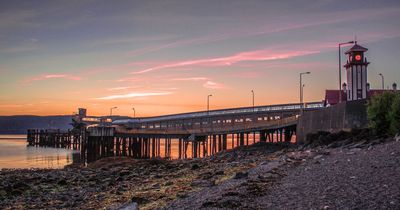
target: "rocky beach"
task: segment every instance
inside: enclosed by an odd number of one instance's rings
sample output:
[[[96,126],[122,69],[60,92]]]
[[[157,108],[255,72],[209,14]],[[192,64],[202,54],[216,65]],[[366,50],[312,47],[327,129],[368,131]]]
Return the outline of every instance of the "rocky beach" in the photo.
[[[0,206],[5,209],[112,209],[131,208],[137,206],[141,209],[314,209],[400,209],[400,186],[398,182],[400,178],[400,139],[371,137],[369,138],[361,132],[355,138],[344,135],[318,134],[314,139],[303,146],[263,143],[228,150],[206,158],[190,160],[164,160],[160,159],[138,160],[127,158],[106,158],[85,166],[69,166],[62,169],[4,169],[0,171]]]

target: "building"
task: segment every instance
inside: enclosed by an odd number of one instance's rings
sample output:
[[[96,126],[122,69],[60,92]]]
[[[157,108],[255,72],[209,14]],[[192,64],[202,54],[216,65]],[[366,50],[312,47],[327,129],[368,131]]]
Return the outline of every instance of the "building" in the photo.
[[[393,82],[392,89],[388,90],[382,89],[370,89],[370,85],[368,82],[368,73],[367,68],[369,64],[364,54],[368,51],[368,49],[359,45],[355,41],[355,44],[347,51],[345,53],[347,56],[347,61],[344,66],[346,70],[347,79],[347,83],[343,83],[342,87],[342,91],[343,92],[339,93],[340,90],[325,90],[325,105],[328,106],[333,105],[339,103],[339,97],[341,97],[341,101],[352,101],[357,100],[368,99],[375,95],[381,94],[387,91],[397,91],[397,84]]]

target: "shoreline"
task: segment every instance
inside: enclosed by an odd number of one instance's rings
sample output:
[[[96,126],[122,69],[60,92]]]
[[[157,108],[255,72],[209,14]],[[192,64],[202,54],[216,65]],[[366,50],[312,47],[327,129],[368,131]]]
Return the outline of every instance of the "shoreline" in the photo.
[[[260,198],[287,176],[299,169],[321,163],[328,158],[334,158],[338,152],[357,153],[373,151],[375,147],[382,147],[387,144],[398,143],[395,141],[373,137],[369,139],[362,138],[353,140],[344,139],[327,144],[315,142],[311,145],[306,145],[301,147],[266,143],[258,143],[254,145],[240,147],[218,153],[212,156],[200,159],[176,160],[150,159],[142,160],[114,157],[102,159],[90,164],[86,167],[76,166],[68,166],[62,169],[12,169],[0,170],[0,206],[19,209],[30,208],[60,208],[64,209],[93,208],[117,209],[125,204],[138,204],[140,209],[154,209],[165,208],[169,209],[190,208],[218,208],[226,206],[236,209],[253,207],[254,199]],[[232,189],[228,186],[237,186]]]

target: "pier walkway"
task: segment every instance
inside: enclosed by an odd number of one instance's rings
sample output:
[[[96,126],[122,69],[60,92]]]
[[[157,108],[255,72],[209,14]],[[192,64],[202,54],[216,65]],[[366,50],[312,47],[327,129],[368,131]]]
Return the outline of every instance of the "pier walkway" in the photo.
[[[133,118],[116,120],[109,126],[91,124],[84,132],[72,132],[56,135],[52,132],[38,131],[28,131],[28,144],[32,146],[54,146],[54,142],[67,148],[72,148],[69,145],[72,141],[81,151],[81,155],[85,156],[88,162],[104,157],[113,156],[131,156],[135,158],[148,158],[159,157],[172,159],[205,157],[220,151],[240,146],[252,144],[259,141],[295,143],[296,127],[301,111],[315,110],[324,108],[323,103],[319,102],[306,103],[303,108],[298,103],[277,105],[249,107],[215,110],[142,118]],[[74,140],[79,138],[79,144]]]

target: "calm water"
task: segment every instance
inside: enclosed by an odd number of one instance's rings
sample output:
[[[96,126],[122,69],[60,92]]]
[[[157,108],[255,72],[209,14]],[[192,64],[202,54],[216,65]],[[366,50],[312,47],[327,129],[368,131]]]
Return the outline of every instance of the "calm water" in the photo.
[[[47,148],[31,147],[27,147],[26,135],[0,135],[0,169],[3,168],[62,168],[66,165],[72,164],[74,159],[79,159],[79,151],[76,151],[64,149]]]

